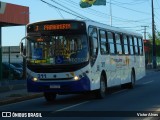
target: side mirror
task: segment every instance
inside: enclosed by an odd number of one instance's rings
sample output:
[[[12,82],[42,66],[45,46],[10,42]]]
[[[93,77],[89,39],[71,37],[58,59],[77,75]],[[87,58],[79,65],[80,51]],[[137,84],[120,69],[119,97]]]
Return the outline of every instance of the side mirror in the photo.
[[[23,42],[20,42],[20,55],[23,55],[24,47],[23,46]]]
[[[22,41],[27,39],[26,38],[25,36],[21,41],[20,44],[20,55],[25,58],[26,58],[25,49]]]

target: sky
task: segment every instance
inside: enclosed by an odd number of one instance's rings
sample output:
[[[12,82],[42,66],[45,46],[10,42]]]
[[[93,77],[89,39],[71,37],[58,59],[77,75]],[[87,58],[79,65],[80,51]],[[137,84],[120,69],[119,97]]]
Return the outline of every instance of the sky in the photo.
[[[29,13],[30,18],[29,19],[30,23],[47,20],[62,19],[82,19],[77,16],[80,16],[86,19],[90,19],[96,21],[106,24],[114,26],[140,33],[143,35],[144,29],[145,28],[141,26],[148,26],[147,29],[148,34],[152,34],[152,23],[151,4],[151,0],[107,0],[107,2],[106,6],[93,6],[89,8],[81,8],[79,5],[80,0],[43,0],[53,5],[52,7],[39,0],[2,0],[0,1],[5,2],[24,6],[28,6],[30,10]],[[2,30],[2,46],[18,46],[20,42],[20,41],[25,35],[25,26],[16,26],[14,27],[3,27]],[[155,21],[156,31],[160,31],[160,0],[153,0],[154,2],[154,7]],[[61,10],[62,9],[66,10],[64,11],[70,11],[64,8],[68,8],[70,9],[72,14],[76,14],[76,16],[67,13]],[[55,6],[58,8],[54,8],[53,6]]]

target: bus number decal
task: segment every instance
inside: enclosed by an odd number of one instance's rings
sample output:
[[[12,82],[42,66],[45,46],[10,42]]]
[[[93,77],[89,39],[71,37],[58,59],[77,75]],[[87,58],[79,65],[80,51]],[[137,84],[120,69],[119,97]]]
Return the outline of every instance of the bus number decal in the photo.
[[[46,75],[47,74],[38,74],[38,78],[41,79],[47,78]]]
[[[100,67],[105,67],[105,62],[101,62],[101,64],[102,66]]]
[[[97,72],[100,71],[100,67],[101,66],[97,65]]]

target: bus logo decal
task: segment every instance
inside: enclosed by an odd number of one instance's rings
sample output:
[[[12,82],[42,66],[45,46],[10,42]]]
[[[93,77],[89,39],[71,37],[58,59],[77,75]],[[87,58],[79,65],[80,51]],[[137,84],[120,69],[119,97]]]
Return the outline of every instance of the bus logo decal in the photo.
[[[63,56],[58,56],[54,59],[56,59],[56,64],[62,64],[63,62]]]

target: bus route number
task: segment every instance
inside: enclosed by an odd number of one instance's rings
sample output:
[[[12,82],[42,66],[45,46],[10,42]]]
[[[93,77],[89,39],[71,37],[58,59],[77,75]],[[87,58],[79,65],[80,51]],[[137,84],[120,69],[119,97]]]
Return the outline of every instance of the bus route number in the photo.
[[[47,78],[46,75],[47,74],[38,74],[38,78],[41,79]]]

